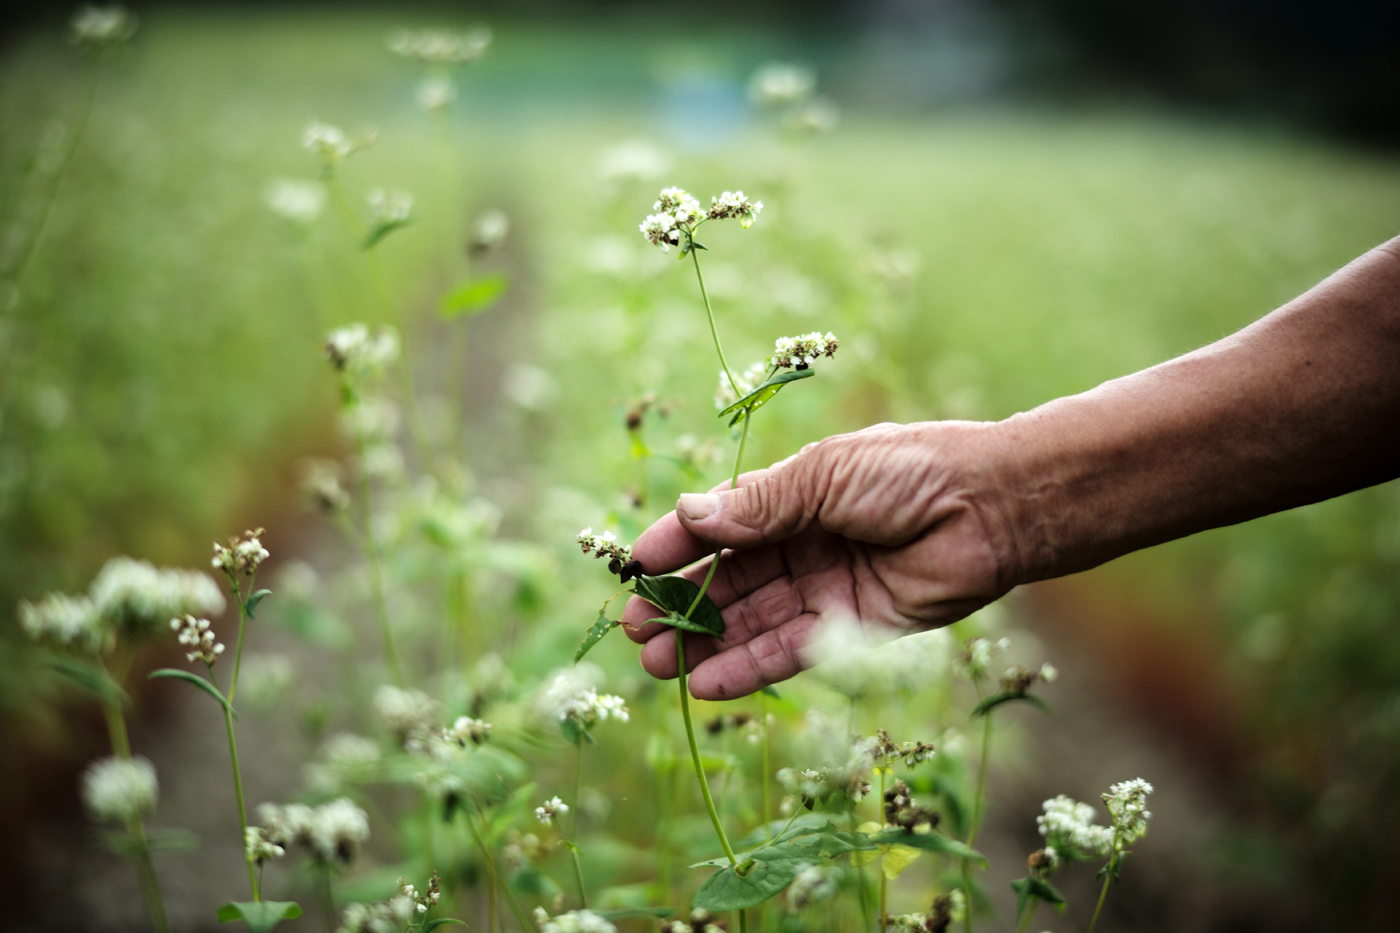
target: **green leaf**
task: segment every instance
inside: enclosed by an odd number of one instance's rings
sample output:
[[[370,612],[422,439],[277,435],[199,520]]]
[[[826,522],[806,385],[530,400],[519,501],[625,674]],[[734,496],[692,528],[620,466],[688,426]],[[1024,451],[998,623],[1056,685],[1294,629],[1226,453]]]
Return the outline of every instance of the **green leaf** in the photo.
[[[582,660],[585,655],[608,634],[611,629],[619,625],[619,622],[609,619],[604,612],[600,611],[597,620],[589,627],[581,644],[577,650],[574,659],[575,664]]]
[[[1046,713],[1051,713],[1050,707],[1040,699],[1028,693],[1016,691],[1005,691],[986,698],[975,706],[970,715],[974,717],[984,715],[996,707],[1009,702],[1020,701],[1027,702]]]
[[[297,902],[267,901],[258,902],[229,902],[219,908],[217,915],[220,922],[224,923],[241,919],[246,923],[251,933],[269,933],[280,921],[294,919],[301,916],[303,912]]]
[[[644,907],[640,908],[623,908],[593,912],[609,921],[624,919],[644,917],[657,918],[666,918],[674,913],[675,909],[671,907]]]
[[[829,822],[822,831],[806,832],[738,856],[738,867],[726,864],[703,883],[692,901],[692,906],[718,912],[741,909],[762,903],[785,889],[804,867],[846,852],[870,850],[876,848],[865,833],[836,831]],[[701,865],[712,864],[720,860],[712,860]]]
[[[389,234],[394,231],[412,223],[411,219],[399,221],[392,221],[378,225],[370,232],[362,246],[366,250],[371,249]]]
[[[49,655],[44,658],[44,664],[83,691],[107,703],[117,703],[123,706],[130,706],[130,697],[119,684],[114,681],[106,671],[98,667],[59,655]]]
[[[636,593],[671,616],[654,621],[691,631],[722,637],[725,630],[725,625],[719,610],[707,595],[702,598],[689,619],[685,619],[685,614],[699,593],[699,587],[695,583],[678,576],[667,576],[655,577],[640,574],[636,579]]]
[[[1042,900],[1052,905],[1058,910],[1063,911],[1066,901],[1061,893],[1047,881],[1033,876],[1014,880],[1010,884],[1017,893],[1017,909],[1016,918],[1019,922],[1034,899]]]
[[[987,866],[987,860],[981,854],[962,843],[938,832],[921,833],[917,832],[911,833],[901,828],[893,827],[871,835],[869,841],[880,844],[898,844],[938,852],[955,858],[971,860],[983,866]]]
[[[773,685],[767,685],[762,688],[760,692],[776,699],[781,699],[781,694]]]
[[[440,302],[440,314],[444,319],[449,320],[463,315],[470,316],[487,310],[494,305],[509,288],[510,282],[506,275],[496,274],[464,283],[446,294]]]
[[[469,925],[464,921],[453,918],[440,918],[429,921],[422,926],[420,933],[428,933],[438,927],[447,924],[456,924],[465,926]]]
[[[248,616],[251,619],[255,617],[255,611],[259,603],[273,592],[269,589],[260,589],[251,594],[244,605]]]
[[[734,414],[730,422],[731,427],[738,423],[746,411],[751,412],[756,410],[772,398],[787,383],[814,376],[816,371],[810,368],[803,370],[790,370],[777,374],[720,412],[718,417]]]
[[[236,719],[239,718],[231,705],[221,692],[210,682],[188,671],[173,669],[158,669],[148,674],[148,679],[165,678],[178,679],[191,683],[211,695]]]

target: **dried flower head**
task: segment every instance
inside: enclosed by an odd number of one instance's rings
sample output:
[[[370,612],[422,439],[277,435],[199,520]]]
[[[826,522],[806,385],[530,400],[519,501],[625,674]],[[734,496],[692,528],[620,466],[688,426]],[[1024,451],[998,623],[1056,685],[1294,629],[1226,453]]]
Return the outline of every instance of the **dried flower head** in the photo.
[[[820,357],[832,358],[838,347],[838,339],[830,332],[823,334],[815,331],[808,334],[794,337],[781,337],[776,340],[774,352],[768,359],[768,365],[775,370],[792,367],[798,370],[806,370]]]
[[[95,760],[84,772],[81,779],[81,797],[88,812],[99,821],[124,824],[140,816],[154,812],[158,796],[158,783],[154,767],[148,759],[140,756],[129,758],[105,757]]]
[[[263,528],[245,531],[241,537],[231,537],[227,545],[222,545],[217,542],[213,543],[213,556],[210,565],[215,569],[221,569],[233,579],[253,574],[264,560],[271,555],[262,545],[258,537],[265,532]]]
[[[132,637],[155,634],[166,630],[170,619],[187,614],[212,617],[222,613],[226,605],[224,596],[218,585],[208,576],[196,571],[155,567],[148,562],[119,557],[108,561],[90,586],[89,595],[100,617],[125,635]]]
[[[610,531],[605,531],[600,534],[594,534],[592,528],[584,528],[575,538],[584,554],[591,554],[597,559],[607,558],[609,562],[609,570],[616,574],[621,574],[623,570],[632,560],[630,546],[617,544],[617,535]]]
[[[212,665],[226,648],[222,643],[217,642],[209,620],[195,617],[187,614],[180,618],[173,618],[170,622],[171,629],[176,632],[178,643],[191,649],[186,654],[187,660],[193,662],[197,660],[202,661],[207,665]]]
[[[705,212],[705,218],[709,220],[739,219],[741,226],[746,229],[752,226],[763,207],[762,201],[752,201],[741,191],[726,191],[717,197],[712,197],[711,207]]]
[[[113,46],[129,40],[138,29],[138,18],[124,7],[118,4],[103,7],[84,5],[78,9],[70,21],[72,40],[78,45],[97,50]]]
[[[89,597],[50,593],[37,603],[19,602],[18,616],[21,627],[27,636],[35,641],[59,648],[69,648],[88,653],[101,651],[109,633],[93,601]]]
[[[388,37],[386,44],[390,50],[406,58],[437,66],[459,65],[475,61],[483,56],[493,37],[491,30],[482,24],[462,33],[456,33],[441,29],[399,30]]]

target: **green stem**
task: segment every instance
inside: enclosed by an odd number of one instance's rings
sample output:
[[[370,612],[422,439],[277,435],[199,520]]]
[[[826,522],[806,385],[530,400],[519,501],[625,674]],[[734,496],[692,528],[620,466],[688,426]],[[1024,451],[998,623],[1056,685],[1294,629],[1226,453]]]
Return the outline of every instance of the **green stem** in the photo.
[[[708,784],[699,751],[692,720],[688,697],[687,678],[685,667],[683,633],[677,629],[676,636],[678,671],[678,681],[682,714],[693,763],[697,778],[708,813],[717,836],[731,865],[737,865],[737,860],[717,813]]]
[[[1086,933],[1092,933],[1096,924],[1105,901],[1112,878],[1112,873],[1109,871],[1105,871],[1104,881],[1094,914],[1088,927]]]
[[[406,685],[389,615],[381,564],[381,557],[374,525],[372,489],[367,470],[367,452],[363,437],[356,439],[360,463],[360,490],[363,515],[364,531],[361,536],[370,567],[371,587],[384,641],[387,661],[396,686],[402,689]]]
[[[583,752],[582,738],[576,744],[576,765],[574,777],[574,793],[573,836],[576,841],[579,833],[581,802],[581,783]]]
[[[887,930],[888,924],[887,901],[887,889],[888,879],[882,863],[880,877],[880,901],[879,908],[881,933]],[[880,825],[883,830],[886,825],[885,799],[886,785],[886,770],[883,766],[878,769],[880,777],[880,791],[877,803],[880,813]]]
[[[988,758],[992,737],[993,716],[990,710],[985,714],[984,729],[980,753],[977,786],[973,814],[966,843],[971,848],[979,830],[984,805]],[[965,933],[971,933],[973,926],[973,900],[971,863],[965,858],[962,863],[962,878],[966,903],[964,922]]]
[[[741,432],[740,443],[737,451],[731,478],[731,489],[737,488],[737,480],[740,473],[748,435],[751,414],[751,410],[746,409],[743,418]],[[723,548],[716,550],[714,557],[695,598],[685,614],[686,618],[690,618],[705,595],[714,577],[720,562]],[[679,642],[679,629],[677,637]]]
[[[1024,933],[1028,927],[1032,917],[1038,904],[1038,898],[1031,897],[1030,902],[1024,917],[1017,929],[1017,933]]]
[[[241,660],[247,617],[247,611],[242,588],[232,573],[228,572],[230,586],[238,608],[239,620],[234,659],[234,667],[227,699],[232,705],[241,669]],[[249,575],[248,588],[249,595],[253,592],[254,573]],[[212,669],[210,673],[212,678]]]
[[[573,867],[580,900],[581,909],[587,910],[586,891],[581,870],[580,851],[575,841],[566,834],[557,816],[552,816],[551,818],[557,831],[569,849],[571,854]],[[577,819],[575,819],[575,827],[577,824]]]
[[[762,764],[762,796],[763,818],[767,838],[771,840],[771,833],[768,829],[771,823],[771,792],[769,780],[770,770],[770,752],[769,729],[767,705],[767,694],[760,691],[760,712],[763,727],[761,760]]]
[[[322,869],[315,872],[318,876],[317,894],[322,909],[323,919],[327,933],[333,933],[336,929],[333,897],[330,879],[329,869]]]
[[[702,276],[698,259],[698,252],[692,248],[690,252],[692,257],[708,319],[715,347],[727,379],[737,399],[745,394],[739,390],[739,386],[728,365],[719,340],[715,319]]]
[[[254,859],[247,849],[246,842],[248,824],[244,794],[231,712],[225,707],[224,715],[240,821],[241,833],[239,839],[244,848],[253,900],[257,902],[261,900],[260,892]]]
[[[139,816],[130,823],[129,832],[137,841],[139,854],[135,860],[143,895],[151,921],[153,929],[157,933],[169,933],[170,928],[158,882],[151,857],[143,821]]]
[[[492,852],[473,823],[471,813],[464,810],[464,818],[474,842],[482,854],[489,879],[493,885],[503,896],[514,913],[522,931],[534,930],[534,925],[511,893],[501,877]],[[489,824],[477,803],[478,814],[484,826],[489,828]]]

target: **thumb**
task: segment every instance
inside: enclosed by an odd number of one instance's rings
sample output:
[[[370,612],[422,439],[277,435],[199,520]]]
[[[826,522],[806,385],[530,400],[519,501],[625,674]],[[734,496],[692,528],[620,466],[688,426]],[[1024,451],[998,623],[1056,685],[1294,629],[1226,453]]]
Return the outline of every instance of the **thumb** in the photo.
[[[823,478],[822,461],[812,450],[797,455],[755,480],[733,489],[709,493],[686,493],[679,497],[676,514],[684,528],[694,536],[713,545],[744,549],[783,540],[803,530],[817,514],[827,484]]]

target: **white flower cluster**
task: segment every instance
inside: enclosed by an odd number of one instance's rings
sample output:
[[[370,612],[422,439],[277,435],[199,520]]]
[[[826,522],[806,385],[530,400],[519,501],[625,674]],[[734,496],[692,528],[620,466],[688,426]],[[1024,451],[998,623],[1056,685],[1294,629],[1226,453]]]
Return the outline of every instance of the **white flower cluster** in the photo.
[[[415,904],[412,898],[399,896],[386,901],[372,904],[350,903],[344,909],[338,933],[401,933],[412,919],[415,912]]]
[[[440,900],[441,894],[439,877],[435,871],[431,875],[426,891],[418,892],[414,885],[408,883],[402,876],[398,880],[400,897],[409,899],[413,903],[416,913],[421,914],[425,913]]]
[[[338,861],[347,864],[352,861],[363,843],[368,840],[370,833],[367,814],[349,798],[343,797],[315,808],[301,804],[276,805],[263,803],[258,810],[258,818],[264,825],[264,838],[272,844],[285,847],[298,843],[306,845],[317,860],[327,863]]]
[[[124,824],[140,816],[154,811],[158,796],[158,784],[155,768],[148,759],[139,756],[132,758],[106,757],[95,760],[86,770],[81,777],[81,797],[86,808],[94,818],[103,821]]]
[[[406,191],[380,188],[373,188],[368,192],[367,197],[373,225],[377,228],[400,226],[408,222],[414,202],[412,194]]]
[[[994,642],[985,638],[977,637],[968,641],[963,652],[953,659],[954,672],[966,679],[975,682],[985,679],[990,662],[994,656],[1010,647],[1010,640],[1004,637]]]
[[[374,696],[375,711],[382,724],[402,743],[412,734],[431,731],[440,716],[439,704],[424,692],[413,689],[401,689],[388,685],[381,685]]]
[[[816,87],[817,76],[813,68],[789,63],[771,62],[759,67],[752,75],[749,85],[749,97],[756,104],[770,106],[781,106],[800,102],[810,96]]]
[[[798,873],[787,890],[787,900],[793,910],[801,911],[811,903],[829,899],[836,894],[839,888],[839,868],[810,865]]]
[[[774,352],[767,362],[775,369],[794,367],[799,370],[805,370],[820,357],[832,358],[839,345],[837,338],[830,332],[825,334],[815,331],[808,334],[792,337],[781,337],[776,340]]]
[[[439,113],[445,110],[457,96],[456,86],[452,79],[446,76],[439,75],[425,79],[419,86],[417,93],[417,99],[420,106],[429,113]]]
[[[705,219],[712,220],[739,219],[741,226],[746,229],[752,226],[763,207],[762,201],[752,201],[741,191],[726,191],[717,197],[712,197],[712,203],[705,215]]]
[[[889,737],[885,730],[880,729],[873,738],[871,755],[874,759],[887,761],[902,760],[907,767],[912,768],[934,757],[936,750],[935,744],[920,741],[914,742],[905,742],[897,744]]]
[[[450,729],[446,730],[446,735],[463,746],[470,742],[475,745],[480,745],[488,739],[492,730],[492,724],[483,720],[463,716],[458,718]]]
[[[98,613],[102,618],[128,634],[152,634],[164,630],[170,619],[189,613],[201,616],[215,616],[223,612],[226,605],[224,595],[216,583],[205,574],[195,571],[167,568],[158,569],[148,562],[119,557],[108,561],[90,587],[89,594]]]
[[[1058,671],[1054,666],[1046,662],[1037,670],[1033,671],[1021,665],[1010,666],[1004,673],[999,684],[1004,692],[1024,693],[1028,691],[1030,687],[1040,682],[1049,683],[1057,679]]]
[[[247,858],[259,866],[268,861],[285,856],[285,848],[272,842],[267,838],[266,831],[260,827],[250,826],[245,829],[245,850]]]
[[[1037,817],[1037,823],[1040,833],[1058,853],[1079,855],[1084,857],[1106,855],[1113,843],[1114,834],[1111,828],[1094,825],[1095,811],[1090,804],[1077,802],[1063,794],[1043,802],[1043,815]]]
[[[535,919],[541,933],[617,933],[615,926],[603,917],[588,910],[573,911],[551,918],[543,908],[535,908]]]
[[[728,375],[723,369],[719,371],[717,388],[714,399],[717,409],[722,410],[753,391],[766,381],[768,374],[767,362],[760,361],[753,364],[746,370],[735,375],[734,380],[737,385],[739,395],[735,393],[735,386],[731,385]]]
[[[241,537],[230,538],[227,546],[214,542],[211,566],[215,569],[220,569],[232,577],[237,577],[254,573],[263,561],[271,555],[260,543],[259,536],[265,532],[263,528],[245,531]]]
[[[583,690],[564,702],[559,709],[559,720],[572,720],[585,732],[594,725],[611,717],[625,723],[629,718],[629,712],[622,697],[614,695],[598,694],[595,688],[590,687]]]
[[[477,26],[464,33],[455,33],[440,29],[401,30],[390,35],[386,41],[387,47],[396,54],[431,65],[444,66],[465,64],[481,58],[492,40],[493,35],[490,29],[484,26]]]
[[[271,211],[286,220],[306,226],[313,224],[321,215],[326,199],[325,189],[319,182],[306,180],[278,179],[271,184],[265,196],[266,203]]]
[[[396,330],[387,326],[372,331],[364,323],[355,323],[331,331],[327,336],[325,344],[326,356],[337,370],[359,374],[379,369],[397,360],[400,350],[400,345]]]
[[[211,629],[209,620],[192,616],[187,614],[181,618],[171,618],[170,623],[171,629],[177,633],[177,640],[180,644],[192,649],[186,653],[187,660],[191,662],[199,660],[211,666],[225,650],[225,645],[216,641],[214,633]]]
[[[73,648],[84,652],[95,653],[101,650],[107,634],[94,604],[89,597],[50,593],[37,603],[20,602],[18,608],[19,622],[26,635],[35,641],[61,648]]]
[[[327,169],[333,168],[354,152],[359,147],[350,141],[344,131],[337,127],[312,120],[303,131],[303,146],[318,156]]]
[[[490,208],[481,212],[473,221],[472,227],[471,250],[478,252],[485,251],[503,242],[510,231],[510,217],[502,209]]]
[[[626,545],[618,545],[616,534],[610,531],[605,531],[601,534],[594,534],[591,527],[587,527],[576,535],[576,541],[580,546],[584,554],[592,554],[597,559],[606,558],[619,561],[625,564],[631,560],[631,547]]]
[[[135,34],[138,24],[136,16],[119,4],[103,7],[85,5],[79,8],[70,21],[73,41],[80,45],[92,47],[111,46],[128,40]]]
[[[556,795],[535,809],[536,818],[543,824],[549,825],[556,816],[568,812],[569,807]]]
[[[1147,830],[1147,821],[1152,815],[1146,808],[1146,797],[1155,790],[1151,784],[1139,778],[1112,785],[1109,792],[1102,795],[1113,822],[1114,847],[1120,850],[1145,835]]]

